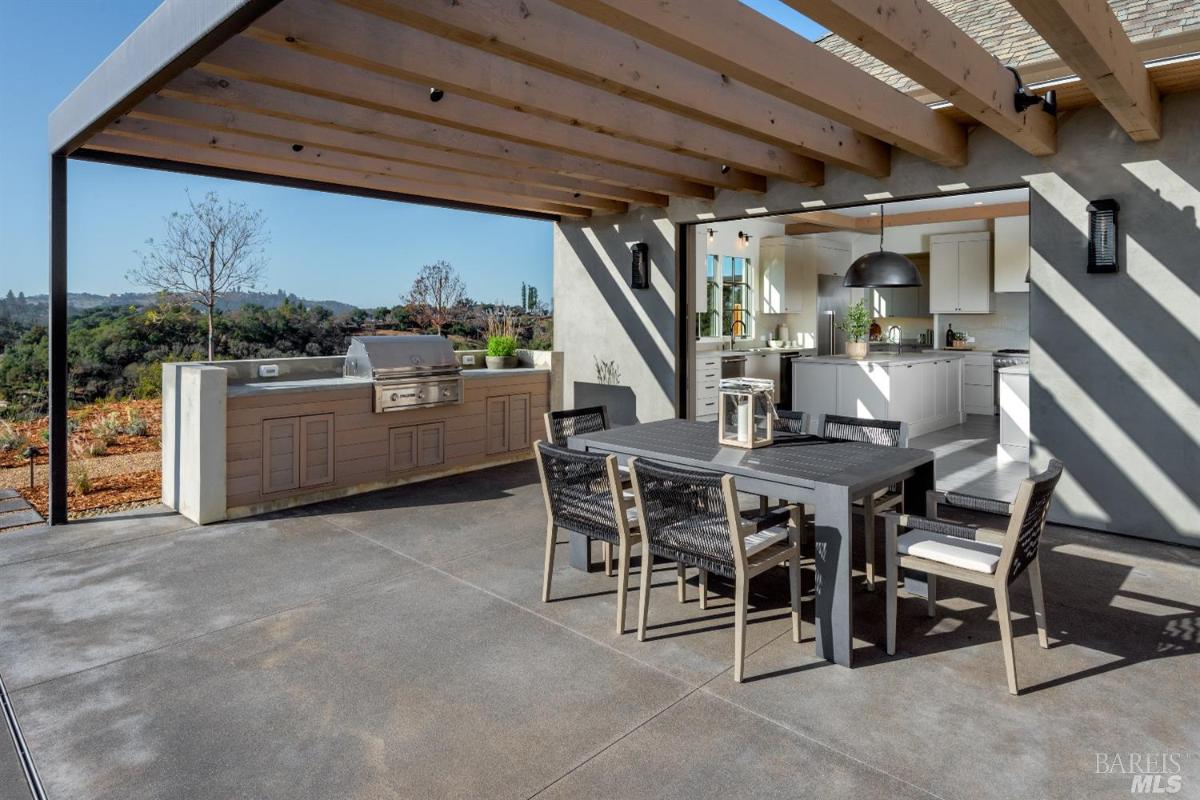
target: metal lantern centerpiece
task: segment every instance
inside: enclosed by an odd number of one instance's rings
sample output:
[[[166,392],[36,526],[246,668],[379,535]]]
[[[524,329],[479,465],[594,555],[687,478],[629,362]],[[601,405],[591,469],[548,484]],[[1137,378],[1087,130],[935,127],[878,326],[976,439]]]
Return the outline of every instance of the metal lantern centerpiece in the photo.
[[[773,441],[773,430],[776,413],[773,397],[775,386],[774,381],[767,379],[732,378],[721,380],[719,385],[718,420],[719,444],[750,449],[770,445]]]

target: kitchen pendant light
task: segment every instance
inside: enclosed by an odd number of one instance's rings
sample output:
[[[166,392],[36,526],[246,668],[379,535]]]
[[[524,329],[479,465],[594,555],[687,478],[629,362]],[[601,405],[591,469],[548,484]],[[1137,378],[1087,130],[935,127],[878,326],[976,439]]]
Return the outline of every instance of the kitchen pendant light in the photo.
[[[880,209],[880,247],[878,251],[865,254],[854,261],[846,273],[844,280],[844,287],[918,287],[924,284],[915,265],[902,254],[883,250],[884,226],[884,212],[881,204]]]

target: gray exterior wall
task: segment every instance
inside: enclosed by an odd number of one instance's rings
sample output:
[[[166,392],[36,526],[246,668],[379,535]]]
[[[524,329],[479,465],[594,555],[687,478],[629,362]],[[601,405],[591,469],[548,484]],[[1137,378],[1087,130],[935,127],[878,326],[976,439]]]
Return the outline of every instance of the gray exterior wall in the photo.
[[[1164,138],[1158,142],[1134,144],[1102,107],[1085,108],[1059,117],[1059,154],[1042,158],[1032,157],[983,127],[971,132],[969,166],[949,169],[895,150],[891,177],[878,180],[829,166],[824,187],[810,188],[773,181],[765,195],[720,191],[714,202],[675,199],[670,207],[557,225],[554,250],[555,350],[564,351],[565,404],[576,405],[575,391],[594,379],[593,357],[617,360],[626,392],[636,400],[638,421],[675,415],[675,223],[696,222],[710,212],[723,219],[745,216],[748,209],[798,210],[803,202],[820,199],[831,205],[863,202],[865,194],[888,191],[897,198],[938,192],[941,185],[964,183],[977,190],[1027,182],[1031,189],[1031,405],[1034,463],[1039,466],[1058,456],[1068,467],[1052,516],[1058,522],[1200,546],[1200,344],[1195,323],[1200,306],[1200,232],[1196,216],[1200,201],[1200,92],[1164,97]],[[1115,275],[1086,274],[1086,204],[1104,196],[1120,202],[1121,271]],[[655,267],[650,291],[630,290],[628,245],[646,240]]]

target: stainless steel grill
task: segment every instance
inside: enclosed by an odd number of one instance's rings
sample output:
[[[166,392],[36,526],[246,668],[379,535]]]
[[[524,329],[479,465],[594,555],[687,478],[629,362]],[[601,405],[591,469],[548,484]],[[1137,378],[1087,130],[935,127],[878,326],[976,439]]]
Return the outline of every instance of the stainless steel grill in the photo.
[[[447,338],[433,335],[412,336],[364,336],[352,338],[346,357],[344,369],[344,376],[371,379],[374,383],[374,411],[378,413],[462,403],[463,383],[460,367]]]

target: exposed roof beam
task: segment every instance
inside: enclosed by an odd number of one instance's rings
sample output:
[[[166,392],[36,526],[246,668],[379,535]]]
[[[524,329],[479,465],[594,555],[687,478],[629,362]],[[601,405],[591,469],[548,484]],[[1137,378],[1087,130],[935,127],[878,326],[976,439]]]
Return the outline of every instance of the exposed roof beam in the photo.
[[[884,227],[899,227],[947,222],[993,219],[1002,217],[1025,216],[1029,214],[1029,202],[1022,201],[978,206],[972,205],[959,207],[902,213],[886,214],[883,218]],[[876,216],[859,217],[833,211],[814,211],[791,215],[785,229],[787,236],[840,230],[867,233],[879,232],[880,218]]]
[[[1108,4],[1105,0],[1010,0],[1010,4],[1029,22],[1063,60],[1087,85],[1134,141],[1152,141],[1161,138],[1161,106],[1158,92],[1139,54]]]
[[[982,123],[1034,155],[1049,155],[1056,151],[1056,118],[1036,106],[1018,113],[1013,99],[1016,88],[1015,78],[999,61],[925,0],[783,0],[790,6],[936,93]]]
[[[364,173],[356,173],[329,167],[268,159],[201,146],[153,141],[106,133],[97,135],[88,141],[87,148],[91,150],[186,164],[194,164],[255,174],[274,175],[308,181],[348,186],[359,189],[435,198],[492,207],[584,218],[590,216],[590,209],[545,201],[531,200],[483,191],[440,186]]]
[[[554,1],[631,35],[780,98],[946,166],[959,166],[966,162],[966,132],[961,126],[740,3],[723,0],[558,0]]]
[[[618,163],[711,186],[765,192],[765,178],[734,169],[723,172],[720,166],[710,161],[633,142],[461,96],[452,96],[431,104],[428,83],[416,83],[274,46],[241,35],[226,43],[200,63],[203,71],[239,78],[395,114],[403,114],[485,134],[494,135],[596,159]]]
[[[612,186],[612,193],[597,195],[657,204],[630,192],[645,192],[652,196],[673,195],[712,200],[714,193],[711,187],[637,168],[583,157],[448,126],[436,122],[400,115],[240,79],[191,70],[170,83],[158,92],[162,97],[181,98],[235,111],[244,111],[284,120],[306,122],[341,131],[356,132],[389,141],[409,143],[454,153],[493,158],[501,162],[580,179],[601,181]]]
[[[506,57],[513,58],[593,86],[764,141],[847,169],[882,178],[890,172],[890,148],[886,143],[649,44],[555,4],[549,0],[423,0],[342,0],[342,2],[426,31]]]
[[[492,178],[498,178],[532,186],[576,193],[575,204],[598,209],[614,207],[603,205],[593,205],[580,199],[590,197],[635,201],[663,207],[670,201],[665,195],[618,187],[596,181],[585,180],[527,168],[512,162],[448,152],[438,149],[397,142],[375,136],[322,126],[307,122],[288,120],[170,97],[155,95],[142,102],[126,117],[192,126],[202,130],[245,134],[284,144],[300,143],[406,163],[432,167]]]
[[[413,182],[491,192],[497,195],[509,195],[589,208],[607,212],[621,213],[627,210],[627,205],[618,201],[581,196],[576,199],[570,191],[529,187],[512,181],[478,176],[386,160],[369,156],[322,148],[316,144],[270,140],[228,131],[210,131],[169,122],[126,116],[107,130],[109,134],[151,141],[202,147],[284,162],[323,166],[360,174],[372,174]]]
[[[255,21],[252,34],[277,46],[439,88],[499,106],[706,159],[757,174],[775,176],[808,186],[823,183],[823,163],[760,141],[584,85],[558,75],[411,28],[339,3],[320,0],[289,0]]]

